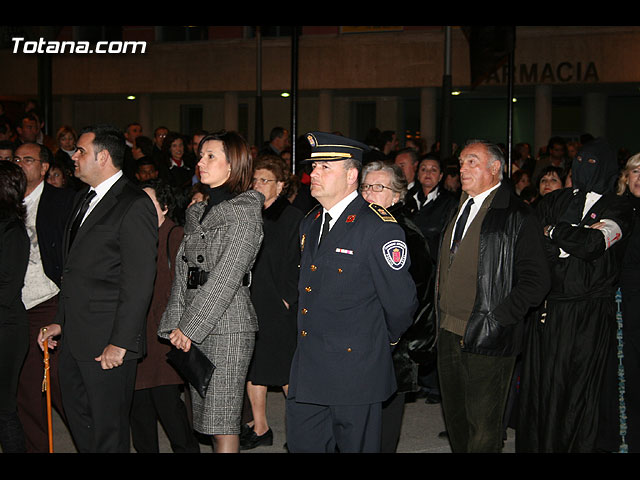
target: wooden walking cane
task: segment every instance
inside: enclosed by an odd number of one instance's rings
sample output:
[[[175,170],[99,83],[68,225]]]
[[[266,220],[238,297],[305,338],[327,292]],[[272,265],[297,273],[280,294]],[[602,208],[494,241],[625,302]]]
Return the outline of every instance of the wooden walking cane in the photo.
[[[49,453],[53,453],[52,417],[51,404],[50,379],[50,369],[49,360],[48,341],[45,339],[43,343],[44,349],[44,376],[42,384],[42,391],[46,393],[47,411],[48,429],[49,449]]]

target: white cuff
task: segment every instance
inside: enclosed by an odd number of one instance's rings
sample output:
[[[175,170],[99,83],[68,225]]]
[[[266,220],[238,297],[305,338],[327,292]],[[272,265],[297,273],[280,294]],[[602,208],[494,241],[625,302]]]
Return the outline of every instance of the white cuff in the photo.
[[[615,221],[608,219],[602,219],[599,221],[605,225],[596,227],[603,234],[605,241],[605,249],[608,249],[622,238],[622,232],[619,226]]]

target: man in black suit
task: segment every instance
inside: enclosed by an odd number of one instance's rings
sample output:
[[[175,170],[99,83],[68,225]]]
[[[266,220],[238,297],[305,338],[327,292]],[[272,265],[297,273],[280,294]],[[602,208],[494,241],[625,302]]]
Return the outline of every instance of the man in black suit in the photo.
[[[62,347],[60,353],[60,382],[64,408],[74,441],[80,452],[129,452],[129,413],[134,387],[137,360],[143,356],[145,349],[145,319],[153,289],[156,267],[157,237],[157,213],[149,197],[121,173],[125,144],[122,132],[109,125],[85,128],[77,143],[78,150],[73,156],[75,175],[89,186],[77,193],[73,213],[67,225],[64,242],[65,257],[59,304],[55,322],[42,329],[37,341],[43,349],[43,340],[48,339],[51,349],[57,345],[56,337],[62,334]],[[94,192],[93,200],[85,201]]]
[[[123,165],[121,169],[129,179],[135,182],[136,163],[133,154],[133,150],[137,137],[142,136],[142,127],[139,123],[135,122],[127,125],[124,130],[125,146]]]
[[[292,363],[286,409],[287,443],[290,452],[379,452],[381,445],[381,404],[395,392],[397,386],[392,359],[393,346],[412,323],[417,303],[415,284],[408,270],[410,263],[403,230],[383,207],[366,202],[358,192],[358,177],[365,145],[344,137],[320,132],[312,132],[306,136],[312,147],[311,193],[321,204],[302,220],[300,228],[301,257],[299,283],[298,342]]]
[[[27,451],[31,453],[46,453],[48,449],[48,436],[46,410],[46,398],[41,389],[41,382],[43,375],[43,355],[35,344],[40,329],[53,321],[56,313],[62,268],[62,244],[65,225],[72,209],[75,191],[68,189],[55,188],[44,180],[50,165],[50,154],[48,148],[34,142],[24,143],[16,149],[13,161],[21,166],[27,180],[27,187],[24,200],[27,210],[26,226],[31,242],[29,263],[22,292],[22,298],[26,308],[29,322],[29,349],[20,376],[18,391],[18,413],[25,432]],[[64,418],[58,381],[58,357],[53,351],[50,357],[51,403]]]
[[[418,167],[420,158],[418,153],[414,148],[406,147],[398,152],[394,159],[394,163],[399,166],[402,170],[408,183],[407,188],[408,191],[407,198],[412,197],[420,186],[416,181],[416,174]]]
[[[280,156],[285,149],[290,145],[290,134],[288,130],[283,127],[274,127],[270,133],[270,138],[269,142],[260,149],[259,155],[271,154]]]

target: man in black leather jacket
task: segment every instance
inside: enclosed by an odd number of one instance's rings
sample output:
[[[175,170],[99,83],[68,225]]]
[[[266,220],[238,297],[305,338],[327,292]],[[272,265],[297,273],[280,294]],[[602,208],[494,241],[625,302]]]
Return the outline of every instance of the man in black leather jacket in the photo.
[[[498,452],[502,449],[503,415],[516,357],[521,349],[524,320],[529,310],[541,303],[549,289],[550,277],[544,254],[541,228],[529,207],[516,197],[509,184],[502,182],[504,159],[499,147],[482,140],[472,140],[467,143],[459,158],[463,194],[459,205],[444,231],[439,257],[437,298],[439,319],[438,366],[445,422],[453,452]]]

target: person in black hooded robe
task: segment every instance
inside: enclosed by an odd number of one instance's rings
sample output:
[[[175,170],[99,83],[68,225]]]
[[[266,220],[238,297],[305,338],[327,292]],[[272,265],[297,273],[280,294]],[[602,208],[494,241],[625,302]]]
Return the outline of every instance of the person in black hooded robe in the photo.
[[[572,164],[573,188],[557,190],[545,195],[536,209],[544,229],[546,251],[552,274],[552,288],[540,311],[529,322],[522,367],[516,439],[516,451],[521,452],[591,452],[595,450],[598,427],[598,407],[606,359],[615,339],[616,319],[615,291],[626,241],[632,225],[632,210],[627,200],[614,192],[618,173],[615,153],[604,139],[598,138],[584,145]]]

